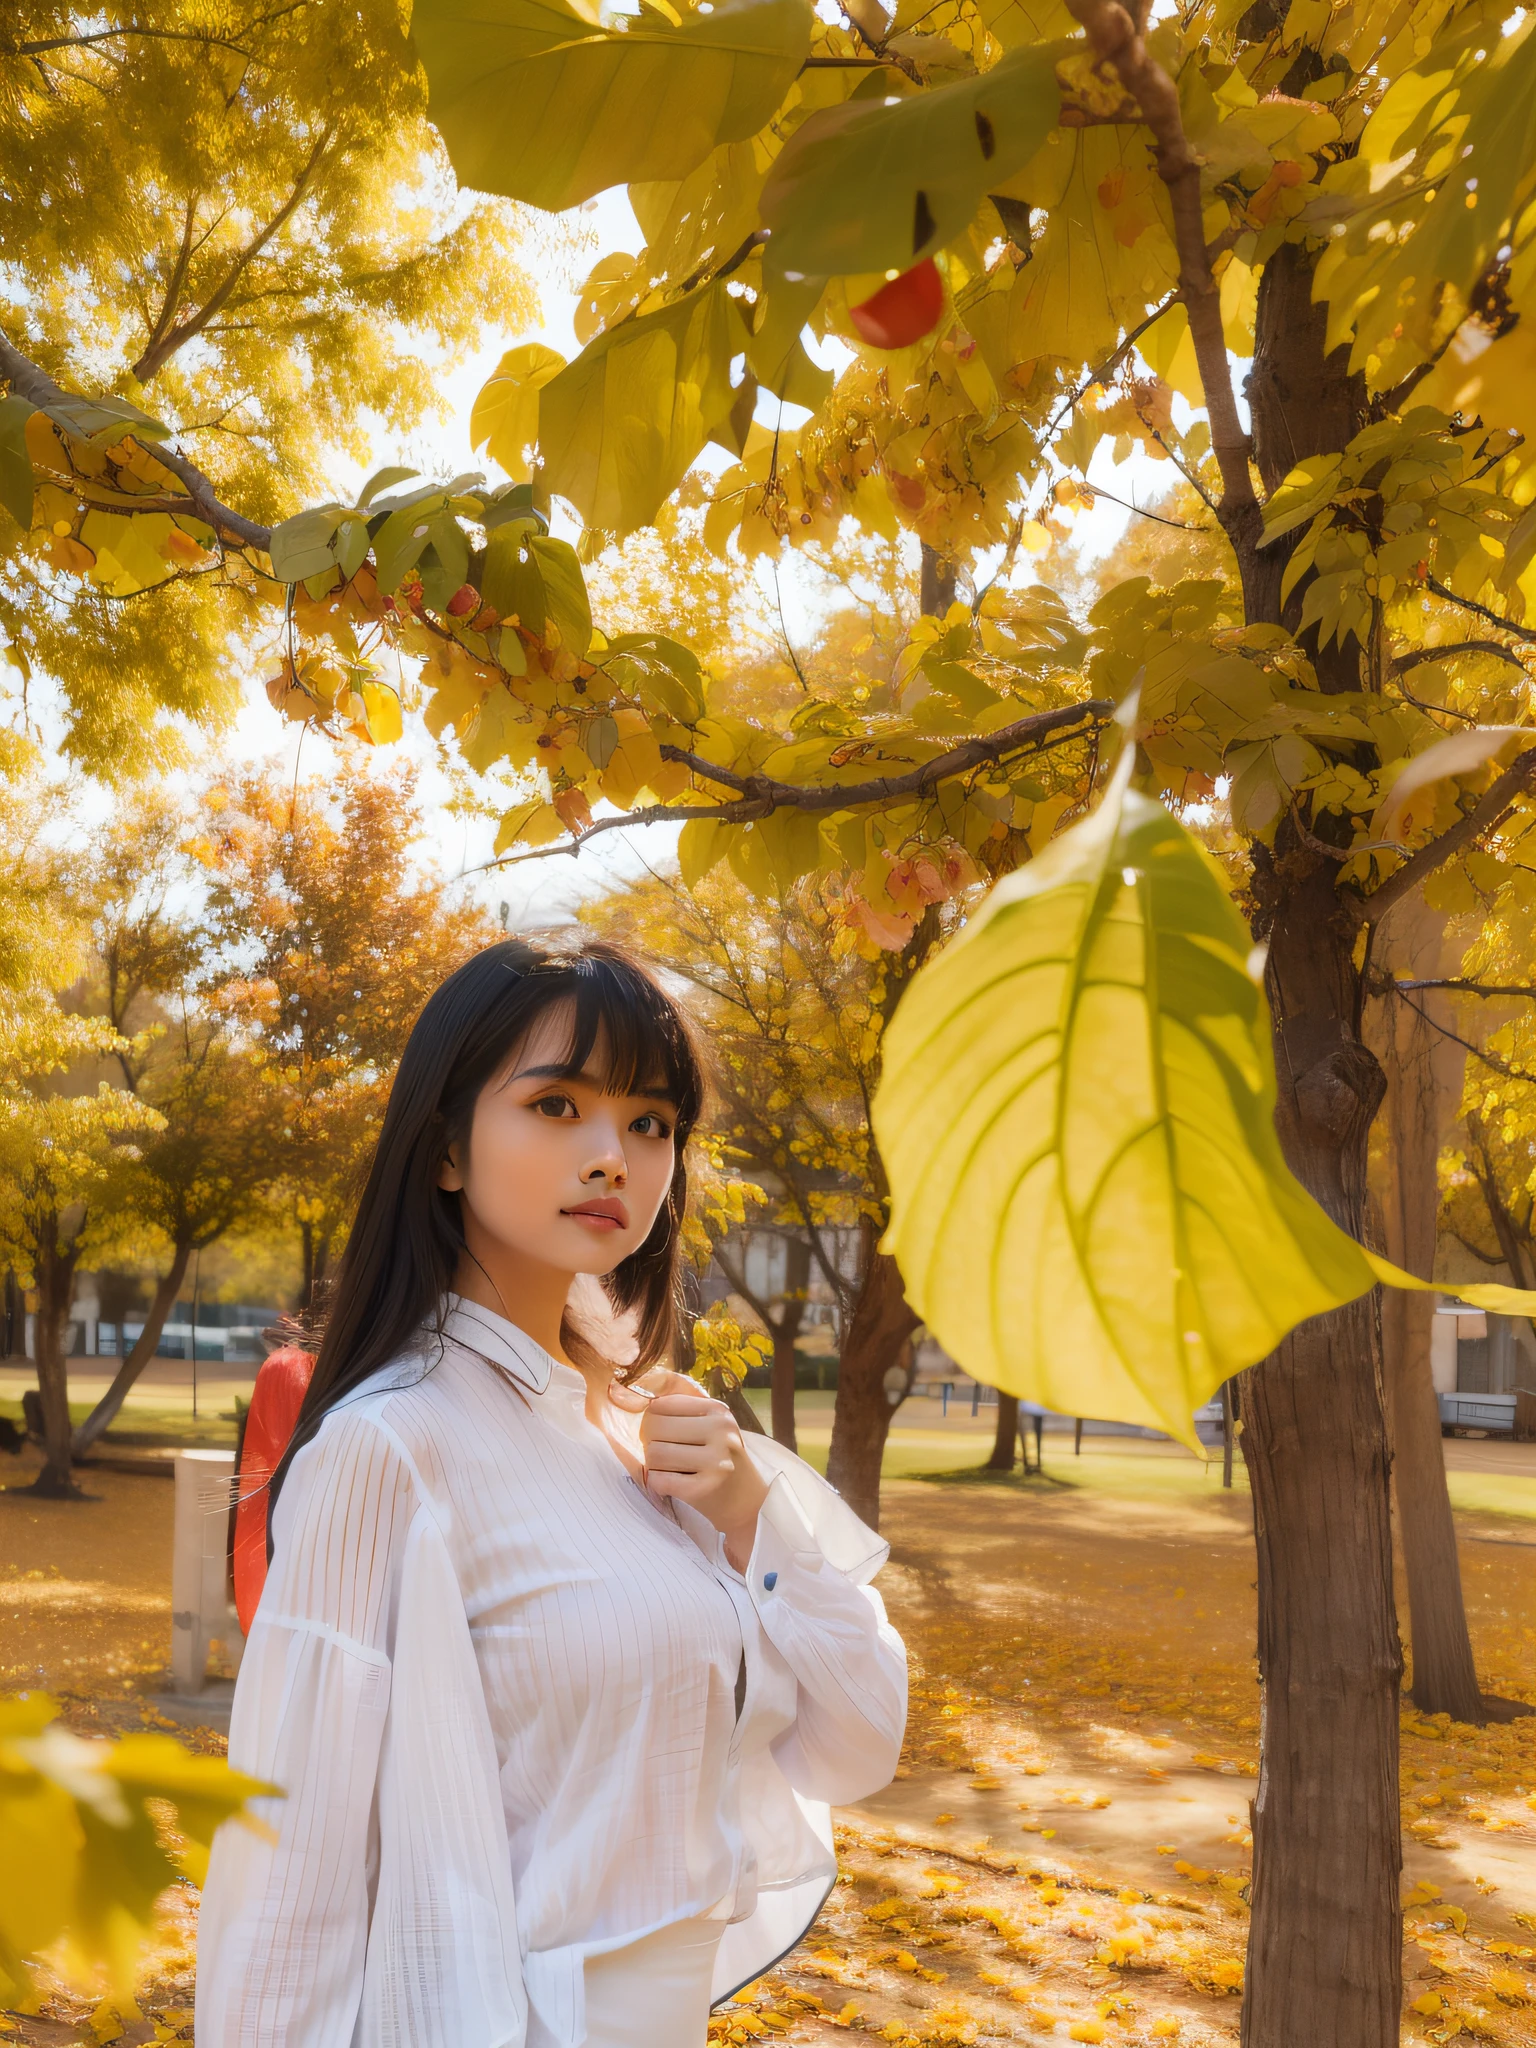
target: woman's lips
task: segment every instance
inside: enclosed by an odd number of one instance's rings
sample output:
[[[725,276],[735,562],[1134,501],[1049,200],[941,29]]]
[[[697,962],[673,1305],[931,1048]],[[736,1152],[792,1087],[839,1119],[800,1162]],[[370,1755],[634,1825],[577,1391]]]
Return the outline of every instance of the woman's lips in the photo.
[[[562,1213],[602,1234],[606,1234],[627,1228],[629,1220],[626,1206],[615,1198],[605,1198],[566,1209]]]

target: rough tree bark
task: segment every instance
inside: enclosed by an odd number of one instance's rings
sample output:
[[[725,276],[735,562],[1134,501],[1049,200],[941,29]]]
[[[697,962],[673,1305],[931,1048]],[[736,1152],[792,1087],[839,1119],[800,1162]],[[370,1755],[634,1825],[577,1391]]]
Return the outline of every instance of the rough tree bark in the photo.
[[[126,1397],[155,1353],[166,1322],[177,1299],[192,1252],[191,1243],[175,1246],[171,1265],[158,1282],[144,1324],[127,1357],[123,1359],[107,1391],[89,1415],[74,1432],[73,1455],[77,1460],[85,1455],[117,1417]]]
[[[1400,2027],[1401,1957],[1398,1708],[1401,1656],[1393,1604],[1389,1449],[1381,1386],[1378,1311],[1375,1295],[1299,1326],[1243,1385],[1244,1451],[1254,1496],[1263,1720],[1247,1984],[1241,2028],[1245,2048],[1397,2048]],[[1384,1087],[1379,1066],[1358,1036],[1363,997],[1354,954],[1358,920],[1336,889],[1337,866],[1285,820],[1271,849],[1255,845],[1255,935],[1266,941],[1279,1087],[1277,1126],[1290,1167],[1342,1227],[1358,1237],[1366,1221],[1368,1133]],[[1324,309],[1311,304],[1311,258],[1289,244],[1269,259],[1260,288],[1257,350],[1249,385],[1255,458],[1268,491],[1304,456],[1343,447],[1363,422],[1364,394],[1339,352],[1324,356]],[[1278,548],[1244,564],[1249,622],[1280,619]],[[1313,650],[1323,690],[1360,688],[1358,648]],[[1296,625],[1297,591],[1284,622]]]
[[[31,1490],[52,1498],[74,1497],[80,1492],[71,1475],[72,1455],[66,1348],[78,1255],[78,1232],[70,1235],[60,1231],[57,1216],[50,1217],[39,1232],[35,1261],[35,1282],[38,1304],[34,1324],[34,1351],[43,1430],[44,1465]]]
[[[884,1378],[919,1324],[906,1301],[899,1272],[890,1256],[872,1249],[863,1283],[841,1350],[838,1391],[827,1477],[869,1527],[879,1527],[881,1462],[894,1409],[886,1394]]]
[[[994,1443],[985,1469],[1012,1472],[1016,1460],[1019,1419],[1019,1397],[998,1391],[998,1412]]]

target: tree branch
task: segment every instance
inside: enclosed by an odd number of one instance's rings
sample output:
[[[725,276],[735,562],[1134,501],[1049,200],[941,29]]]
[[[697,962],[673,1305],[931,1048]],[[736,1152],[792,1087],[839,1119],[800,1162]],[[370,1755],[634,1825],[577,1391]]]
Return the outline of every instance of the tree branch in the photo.
[[[1430,575],[1423,579],[1425,588],[1446,601],[1483,619],[1528,645],[1536,645],[1536,630],[1513,622],[1474,600],[1462,597]]]
[[[190,502],[147,501],[133,509],[192,512],[217,532],[243,545],[268,550],[272,531],[221,504],[212,481],[190,460],[167,447],[124,434],[186,485]],[[0,372],[12,391],[42,409],[68,402],[69,395],[46,373],[23,356],[0,331]]]
[[[298,173],[288,197],[249,243],[232,258],[225,276],[198,310],[170,327],[146,347],[131,371],[141,383],[147,382],[176,350],[200,333],[229,300],[246,269],[298,208],[309,188],[311,180],[337,131],[329,125],[323,127]]]
[[[1186,308],[1211,429],[1212,450],[1222,477],[1221,522],[1235,545],[1251,551],[1258,543],[1262,520],[1249,468],[1249,445],[1237,409],[1216,282],[1205,239],[1199,159],[1184,133],[1176,83],[1150,54],[1132,16],[1115,0],[1069,0],[1071,12],[1084,28],[1100,62],[1109,65],[1137,103],[1155,141],[1157,167],[1169,194],[1179,266],[1179,295]]]
[[[1506,1078],[1529,1084],[1536,1084],[1536,1074],[1513,1065],[1477,1046],[1435,1018],[1410,996],[1405,995],[1404,999],[1421,1019],[1439,1033],[1495,1072]]]
[[[1489,653],[1512,668],[1517,668],[1523,676],[1530,676],[1530,672],[1514,648],[1505,646],[1502,641],[1452,641],[1448,647],[1415,647],[1411,653],[1400,653],[1393,658],[1393,670],[1400,676],[1411,668],[1423,668],[1424,662],[1446,662],[1457,653]]]
[[[1410,991],[1432,989],[1451,990],[1487,998],[1536,997],[1536,984],[1510,984],[1506,985],[1486,984],[1468,978],[1442,978],[1395,979],[1388,977],[1383,988]]]
[[[710,806],[680,803],[659,804],[601,819],[566,842],[503,856],[472,872],[483,872],[532,859],[579,853],[584,843],[608,831],[656,823],[688,822],[752,823],[785,808],[814,813],[893,802],[930,793],[938,784],[1016,753],[1036,752],[1088,736],[1113,716],[1114,706],[1106,700],[1090,700],[1025,718],[991,735],[972,738],[908,772],[840,785],[793,785],[758,775],[742,776],[678,747],[662,745],[661,757],[689,767],[697,775],[739,792],[733,800]]]
[[[1536,747],[1521,754],[1495,781],[1479,801],[1458,823],[1417,851],[1374,892],[1360,903],[1361,922],[1371,925],[1378,923],[1387,911],[1469,843],[1493,829],[1517,799],[1528,792],[1536,775]]]

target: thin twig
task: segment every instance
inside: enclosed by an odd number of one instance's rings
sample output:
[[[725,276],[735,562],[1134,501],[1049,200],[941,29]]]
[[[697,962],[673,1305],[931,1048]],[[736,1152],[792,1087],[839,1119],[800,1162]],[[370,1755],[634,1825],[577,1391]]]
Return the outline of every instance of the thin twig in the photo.
[[[1443,989],[1494,999],[1513,997],[1536,997],[1536,984],[1485,984],[1469,978],[1417,978],[1389,979],[1386,987],[1404,990]]]
[[[1479,1047],[1435,1018],[1409,995],[1404,995],[1404,999],[1421,1019],[1495,1072],[1507,1078],[1524,1083],[1536,1084],[1536,1073],[1516,1067]]]
[[[1178,530],[1203,532],[1211,530],[1199,522],[1187,522],[1174,519],[1139,506],[1118,496],[1098,483],[1085,479],[1085,486],[1096,497],[1102,497],[1138,515]]]
[[[1106,359],[1090,372],[1053,416],[1043,432],[1042,439],[1047,441],[1053,437],[1060,423],[1068,416],[1095,385],[1105,384],[1129,354],[1141,337],[1179,301],[1179,293],[1177,288],[1130,330]]]
[[[1531,672],[1515,650],[1499,642],[1481,639],[1417,649],[1393,658],[1394,671],[1399,675],[1408,670],[1432,662],[1460,655],[1479,653],[1493,656],[1519,669],[1528,678]]]

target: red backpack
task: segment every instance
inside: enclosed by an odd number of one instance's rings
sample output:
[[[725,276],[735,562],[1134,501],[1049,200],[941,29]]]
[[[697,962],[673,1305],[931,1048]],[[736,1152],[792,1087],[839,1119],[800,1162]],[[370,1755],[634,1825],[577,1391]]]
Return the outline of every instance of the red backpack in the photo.
[[[267,1573],[268,1484],[292,1436],[315,1364],[314,1355],[296,1346],[287,1346],[271,1353],[258,1370],[235,1459],[237,1473],[232,1565],[235,1602],[242,1632],[249,1634]]]

